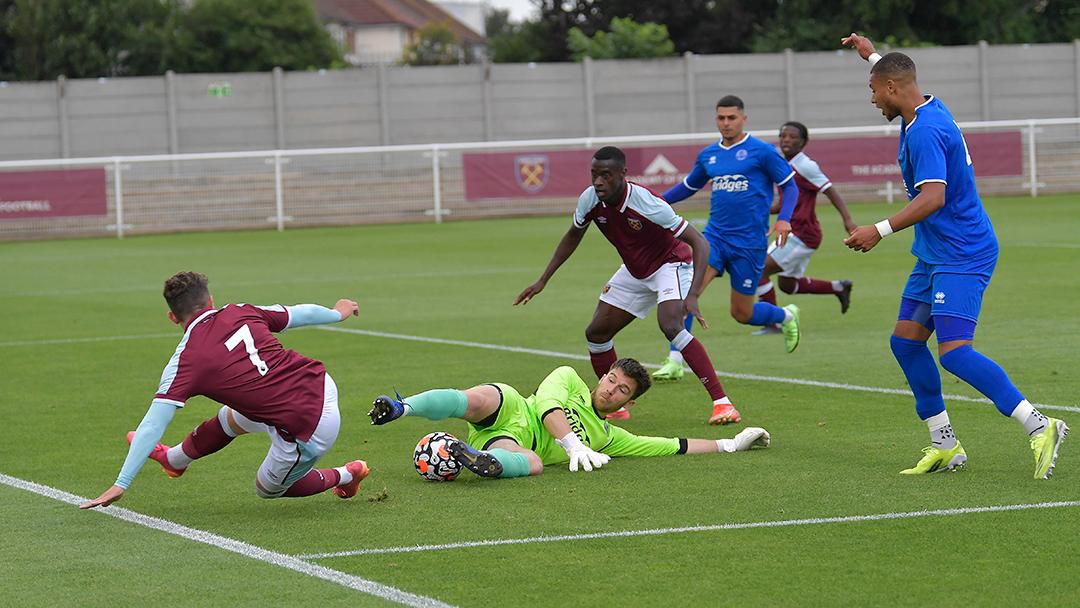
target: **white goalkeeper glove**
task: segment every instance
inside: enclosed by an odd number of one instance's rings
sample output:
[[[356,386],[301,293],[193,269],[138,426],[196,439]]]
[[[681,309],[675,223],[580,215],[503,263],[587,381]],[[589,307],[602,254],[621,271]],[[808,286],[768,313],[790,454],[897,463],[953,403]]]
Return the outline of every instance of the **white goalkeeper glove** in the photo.
[[[732,453],[732,452],[749,450],[753,447],[757,447],[768,448],[771,442],[771,436],[765,429],[758,427],[749,427],[738,433],[733,439],[723,439],[717,440],[718,451]]]
[[[600,468],[610,461],[610,456],[593,450],[582,443],[572,431],[565,436],[556,440],[559,445],[564,449],[569,457],[569,470],[573,472],[577,471],[579,466],[583,467],[585,471],[591,471],[595,468]]]

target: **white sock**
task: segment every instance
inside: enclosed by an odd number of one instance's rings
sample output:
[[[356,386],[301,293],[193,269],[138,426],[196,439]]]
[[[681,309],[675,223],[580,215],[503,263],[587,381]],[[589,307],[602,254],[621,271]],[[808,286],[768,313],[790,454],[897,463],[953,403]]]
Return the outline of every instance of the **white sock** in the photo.
[[[684,363],[684,358],[682,352],[677,350],[671,350],[668,357],[669,359],[678,363],[681,365]]]
[[[833,292],[839,293],[843,291],[843,286],[840,280],[831,281]]]
[[[338,485],[344,485],[350,483],[353,479],[352,475],[345,466],[344,466],[334,468],[334,470],[338,472],[340,476],[340,480]]]
[[[784,311],[785,315],[784,319],[782,323],[786,324],[793,320],[794,317],[791,311],[785,308]]]
[[[719,399],[713,401],[714,406],[719,405],[733,405],[728,396],[725,396]]]
[[[182,444],[177,444],[177,445],[169,449],[166,456],[170,466],[176,469],[186,469],[194,460],[182,450]]]
[[[950,422],[947,412],[944,411],[925,420],[929,428],[931,439],[931,445],[939,449],[949,450],[954,448],[957,444],[957,439]]]
[[[1047,427],[1047,417],[1036,409],[1025,399],[1018,404],[1010,416],[1022,424],[1029,437],[1041,432]]]

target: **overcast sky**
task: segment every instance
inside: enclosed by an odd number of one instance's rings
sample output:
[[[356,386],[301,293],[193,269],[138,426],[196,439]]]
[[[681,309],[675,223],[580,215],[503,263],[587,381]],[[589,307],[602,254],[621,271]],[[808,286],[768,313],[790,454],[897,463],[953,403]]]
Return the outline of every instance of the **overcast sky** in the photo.
[[[509,9],[511,19],[515,21],[521,21],[533,15],[537,8],[528,0],[486,0],[486,3],[493,8]]]

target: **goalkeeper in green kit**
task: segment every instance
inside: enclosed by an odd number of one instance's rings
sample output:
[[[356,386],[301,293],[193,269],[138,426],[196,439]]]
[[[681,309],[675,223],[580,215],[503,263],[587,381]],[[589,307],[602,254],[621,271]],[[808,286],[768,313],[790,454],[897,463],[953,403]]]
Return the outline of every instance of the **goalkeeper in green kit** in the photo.
[[[770,445],[770,434],[762,428],[747,428],[731,439],[692,439],[637,436],[604,420],[607,415],[623,407],[628,407],[651,386],[651,379],[646,369],[634,359],[625,358],[616,361],[592,391],[574,369],[568,366],[558,367],[546,377],[533,395],[526,398],[509,385],[497,383],[479,385],[466,390],[434,389],[406,398],[377,397],[369,414],[373,424],[382,425],[404,416],[419,416],[432,420],[460,418],[469,422],[468,441],[452,440],[448,443],[449,451],[462,466],[483,477],[516,477],[541,474],[545,465],[569,463],[570,471],[591,471],[608,463],[611,457],[737,452]]]

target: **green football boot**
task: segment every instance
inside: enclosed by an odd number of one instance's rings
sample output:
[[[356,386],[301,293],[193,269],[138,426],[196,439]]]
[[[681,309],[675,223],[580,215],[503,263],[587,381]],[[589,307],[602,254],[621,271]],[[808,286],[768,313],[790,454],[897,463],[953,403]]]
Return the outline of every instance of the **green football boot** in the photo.
[[[1034,453],[1036,466],[1034,475],[1034,479],[1048,479],[1052,476],[1061,443],[1068,434],[1070,428],[1061,420],[1048,417],[1046,429],[1030,438],[1030,445]]]
[[[790,304],[782,308],[791,313],[792,319],[782,325],[782,330],[784,337],[786,352],[791,354],[797,347],[800,340],[800,322],[799,318],[800,310],[798,306],[794,304]]]
[[[924,455],[914,467],[900,471],[901,475],[914,475],[956,470],[963,468],[967,460],[966,452],[958,441],[955,447],[948,450],[944,450],[930,446],[923,449]]]
[[[662,366],[662,367],[651,374],[653,380],[659,382],[672,382],[680,380],[683,376],[685,372],[682,363],[676,361],[669,357]]]

